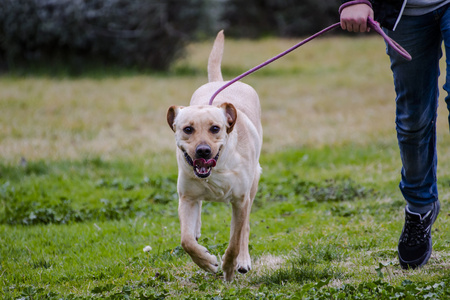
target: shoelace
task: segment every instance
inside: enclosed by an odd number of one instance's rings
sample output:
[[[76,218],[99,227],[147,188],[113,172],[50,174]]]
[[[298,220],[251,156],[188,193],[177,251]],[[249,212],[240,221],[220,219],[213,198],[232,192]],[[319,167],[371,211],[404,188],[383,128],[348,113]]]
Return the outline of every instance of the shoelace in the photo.
[[[425,226],[423,217],[420,221],[413,220],[409,218],[406,218],[405,223],[404,233],[401,242],[405,244],[410,247],[411,247],[425,243],[428,239],[428,236],[430,233]]]

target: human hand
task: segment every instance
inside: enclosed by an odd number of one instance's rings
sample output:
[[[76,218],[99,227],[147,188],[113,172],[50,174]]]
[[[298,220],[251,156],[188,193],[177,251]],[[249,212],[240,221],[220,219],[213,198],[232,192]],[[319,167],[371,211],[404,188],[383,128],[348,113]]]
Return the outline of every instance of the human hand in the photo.
[[[340,17],[341,28],[350,32],[369,32],[371,28],[367,26],[367,21],[368,17],[374,18],[374,13],[372,9],[369,5],[365,4],[357,4],[344,7],[341,12]]]

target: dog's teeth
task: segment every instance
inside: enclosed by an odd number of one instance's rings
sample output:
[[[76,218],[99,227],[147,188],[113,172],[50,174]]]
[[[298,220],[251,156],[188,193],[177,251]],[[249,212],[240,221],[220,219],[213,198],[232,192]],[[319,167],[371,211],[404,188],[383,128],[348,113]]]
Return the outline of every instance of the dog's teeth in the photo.
[[[196,167],[195,170],[198,174],[206,174],[210,172],[211,168],[201,167]]]

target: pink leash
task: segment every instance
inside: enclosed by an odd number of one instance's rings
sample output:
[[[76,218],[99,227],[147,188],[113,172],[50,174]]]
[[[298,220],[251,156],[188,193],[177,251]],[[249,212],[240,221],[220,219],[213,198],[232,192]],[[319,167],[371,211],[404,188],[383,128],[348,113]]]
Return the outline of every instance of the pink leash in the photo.
[[[219,93],[237,81],[251,74],[284,56],[303,45],[317,37],[341,25],[340,23],[336,23],[320,31],[290,48],[272,58],[253,68],[247,71],[228,82],[216,91],[212,96],[209,102],[211,106],[215,98]],[[379,24],[369,17],[368,20],[368,25],[379,34],[383,37],[387,44],[390,46],[404,58],[409,61],[412,59],[411,55],[402,47],[396,42],[392,39],[386,35],[379,25]]]

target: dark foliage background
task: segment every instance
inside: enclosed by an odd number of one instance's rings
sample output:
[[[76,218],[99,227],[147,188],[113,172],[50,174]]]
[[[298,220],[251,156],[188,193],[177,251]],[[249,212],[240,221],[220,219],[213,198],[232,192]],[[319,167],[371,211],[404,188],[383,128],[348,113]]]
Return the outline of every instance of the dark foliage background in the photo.
[[[160,1],[128,0],[0,0],[0,53],[3,65],[11,67],[45,61],[49,62],[64,61],[75,67],[94,61],[106,64],[112,63],[127,66],[139,66],[158,70],[167,68],[173,60],[179,56],[185,44],[190,40],[197,29],[204,11],[201,0],[188,0],[182,1],[166,0]]]
[[[288,36],[297,36],[309,34],[337,21],[338,17],[337,11],[340,1],[319,0],[118,0],[0,0],[0,70],[4,71],[37,65],[49,67],[62,64],[77,72],[81,72],[87,66],[98,65],[133,66],[141,69],[166,70],[182,54],[187,43],[195,39],[209,37],[224,27],[228,37],[248,37],[255,38],[267,35]]]
[[[330,25],[339,21],[338,9],[342,1],[324,0],[249,0],[243,1],[235,0],[228,1],[224,7],[222,18],[227,25],[227,34],[237,37],[260,37],[266,35],[272,35],[286,37],[290,37],[308,35],[316,32]]]

